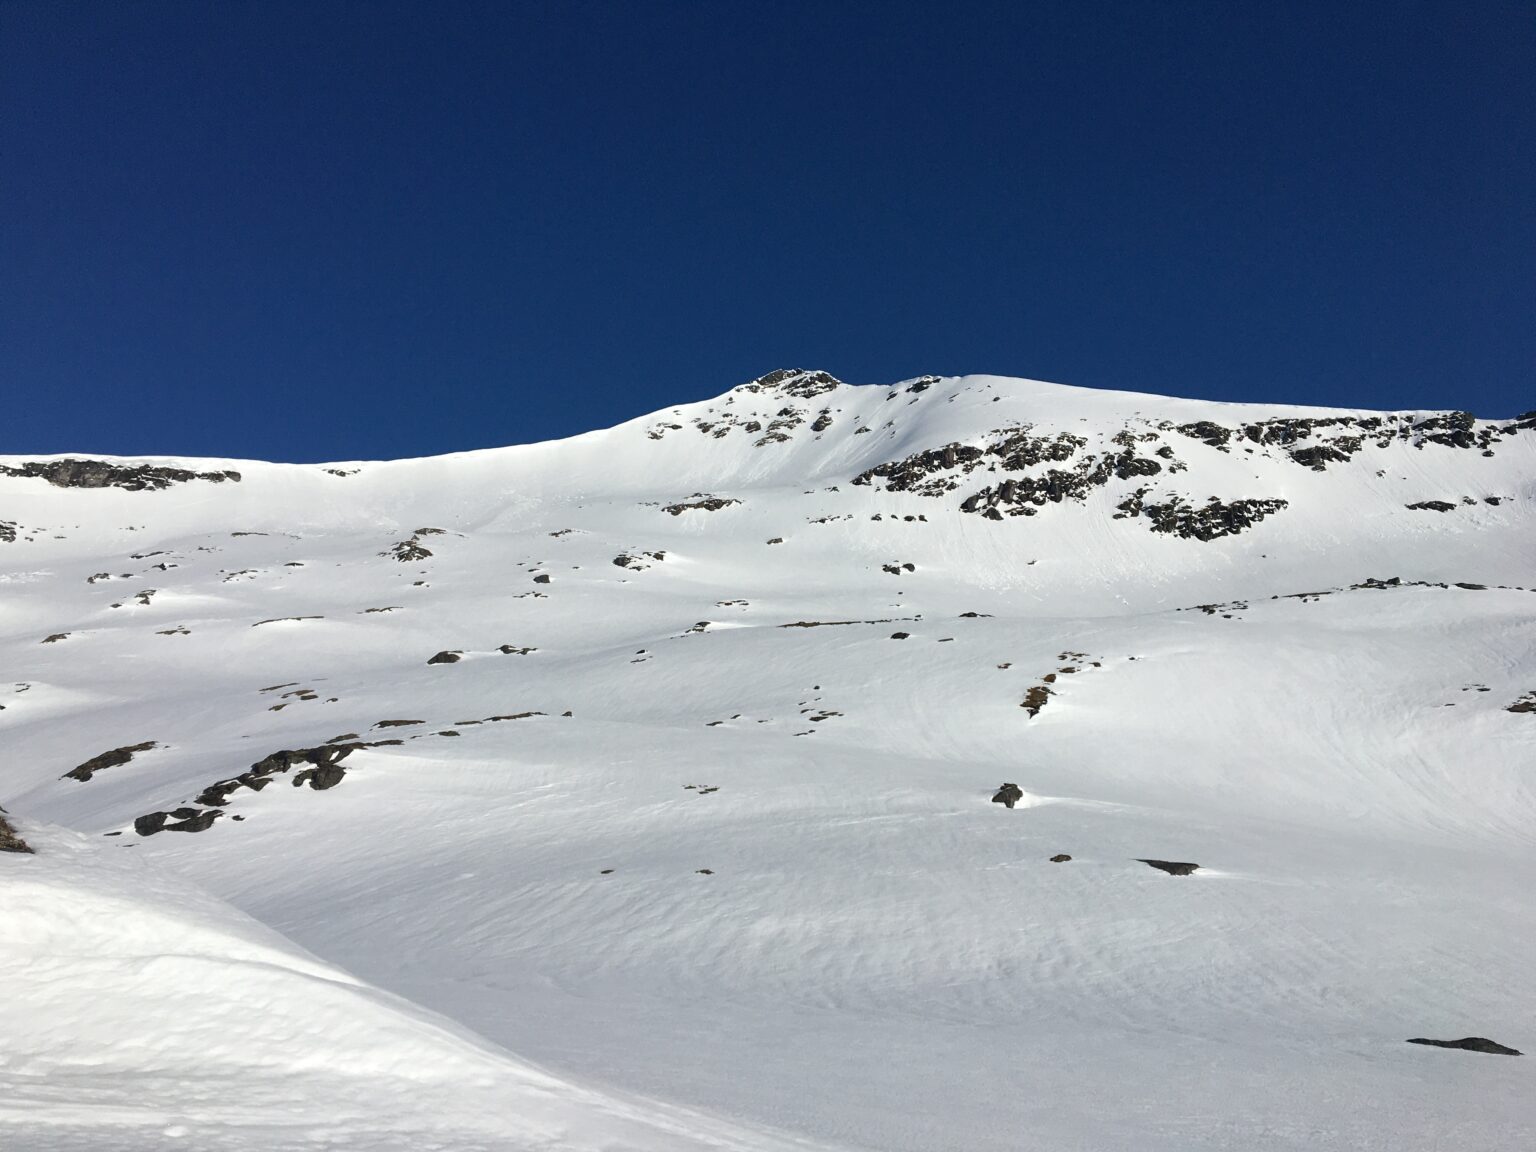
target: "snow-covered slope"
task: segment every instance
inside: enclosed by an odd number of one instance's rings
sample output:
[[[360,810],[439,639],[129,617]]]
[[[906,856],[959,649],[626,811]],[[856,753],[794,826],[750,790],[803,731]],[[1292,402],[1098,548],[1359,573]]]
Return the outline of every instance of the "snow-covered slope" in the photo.
[[[0,1144],[35,1148],[314,1147],[1011,1149],[1526,1148],[1536,1137],[1530,1062],[1403,1042],[1479,1035],[1528,1052],[1536,1043],[1536,782],[1535,420],[1224,405],[980,376],[853,388],[820,373],[780,372],[707,401],[561,442],[419,460],[306,466],[203,460],[0,459],[0,803],[36,854],[0,853],[0,969],[5,979]],[[1023,792],[1013,809],[989,801],[1004,781]],[[1145,859],[1199,864],[1190,876],[1149,868]]]

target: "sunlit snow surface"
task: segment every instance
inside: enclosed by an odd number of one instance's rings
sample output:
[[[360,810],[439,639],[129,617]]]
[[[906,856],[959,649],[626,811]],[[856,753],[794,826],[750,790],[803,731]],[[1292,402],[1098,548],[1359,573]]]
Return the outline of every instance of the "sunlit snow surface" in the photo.
[[[1485,450],[1401,437],[1315,471],[1272,443],[1208,444],[1178,426],[1341,416],[1335,412],[1202,403],[987,377],[817,391],[790,378],[563,442],[413,461],[305,466],[229,461],[148,461],[242,478],[131,491],[0,476],[0,650],[0,803],[36,855],[0,853],[0,1147],[22,1149],[868,1149],[881,1151],[1525,1148],[1536,1146],[1532,1060],[1409,1045],[1406,1038],[1479,1036],[1536,1051],[1536,712],[1507,710],[1536,688],[1536,429],[1514,427]],[[1085,439],[1063,470],[1125,432],[1162,469],[995,521],[959,506],[1005,472],[972,471],[935,496],[851,481],[871,467],[1023,426]],[[299,769],[232,793],[209,829],[138,836],[134,818],[181,807],[278,750],[310,748],[344,734],[403,742],[352,751],[334,788],[293,787]],[[1120,505],[1135,491],[1289,503],[1238,534],[1203,540],[1156,533]],[[63,775],[102,751],[157,743],[84,782]],[[1199,863],[1182,878],[1147,867],[1145,858]],[[1003,781],[1026,793],[1012,811],[989,800]],[[412,538],[432,555],[402,563],[392,550]],[[1037,716],[1020,704],[1048,686]]]

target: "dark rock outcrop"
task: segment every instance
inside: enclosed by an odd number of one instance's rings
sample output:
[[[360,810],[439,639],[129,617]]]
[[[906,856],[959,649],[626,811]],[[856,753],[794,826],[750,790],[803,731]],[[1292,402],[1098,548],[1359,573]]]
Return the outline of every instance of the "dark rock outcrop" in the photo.
[[[1440,500],[1430,500],[1411,504],[1404,506],[1410,510],[1423,510],[1434,511],[1443,513],[1455,510],[1456,504]]]
[[[333,788],[344,778],[346,770],[340,763],[358,749],[401,744],[399,739],[328,744],[312,748],[286,749],[275,752],[252,764],[245,773],[210,784],[196,798],[195,803],[204,807],[183,806],[172,810],[147,813],[134,821],[134,829],[142,837],[165,831],[199,832],[207,829],[223,814],[233,794],[241,790],[260,791],[277,777],[299,768],[292,781],[295,787],[307,786],[317,791]]]
[[[300,787],[308,783],[311,789],[316,791],[327,790],[339,784],[345,775],[346,769],[338,764],[331,763],[304,770],[296,774],[292,781],[293,787]]]
[[[1188,862],[1177,862],[1153,859],[1138,858],[1140,862],[1147,864],[1151,867],[1164,871],[1171,875],[1180,876],[1190,875],[1199,868],[1199,864]]]
[[[721,498],[702,493],[694,493],[696,499],[664,506],[662,510],[674,516],[680,516],[683,512],[694,510],[713,511],[741,503],[741,501],[731,498]]]
[[[420,561],[433,557],[433,552],[421,545],[418,538],[414,536],[407,540],[398,542],[385,552],[379,554],[385,556],[391,556],[396,560],[403,563]]]
[[[55,461],[27,462],[18,467],[0,466],[0,474],[18,477],[41,478],[58,487],[89,489],[115,487],[131,491],[164,489],[175,483],[201,480],[219,483],[227,481],[240,482],[241,474],[231,470],[201,473],[179,468],[145,465],[122,465],[100,460],[64,459]]]
[[[1072,860],[1071,856],[1067,854],[1057,854],[1050,858],[1050,862],[1057,863],[1064,862],[1068,862]]]
[[[1205,542],[1243,532],[1269,516],[1288,507],[1290,503],[1284,499],[1241,499],[1225,502],[1213,497],[1203,506],[1193,506],[1183,495],[1165,494],[1157,503],[1145,500],[1149,489],[1140,488],[1117,506],[1121,517],[1144,517],[1150,519],[1152,531]]]
[[[1004,783],[992,798],[992,803],[1000,803],[1012,810],[1016,803],[1023,798],[1024,792],[1015,783]]]
[[[1032,718],[1038,715],[1045,705],[1053,692],[1046,684],[1031,686],[1020,706],[1025,709]]]
[[[136,834],[146,837],[165,831],[199,832],[207,829],[215,820],[224,815],[221,809],[200,809],[192,807],[180,807],[173,810],[150,813],[139,817],[133,822]]]
[[[766,374],[747,384],[739,386],[736,391],[759,393],[765,390],[776,390],[786,395],[807,399],[839,387],[841,382],[826,372],[795,369],[780,369]]]
[[[644,560],[663,561],[666,557],[666,552],[661,550],[646,552],[642,552],[632,556],[626,553],[622,553],[611,561],[616,566],[637,571],[642,571],[650,566]]]
[[[158,746],[155,741],[148,741],[139,744],[117,748],[91,758],[64,774],[61,778],[69,778],[84,782],[89,781],[96,772],[129,763],[135,754],[151,750]]]
[[[1478,1052],[1491,1054],[1522,1055],[1520,1051],[1502,1045],[1482,1037],[1468,1037],[1457,1040],[1449,1041],[1423,1038],[1413,1038],[1406,1041],[1407,1043]]]
[[[444,650],[436,654],[427,661],[428,665],[445,664],[450,664],[458,661],[462,659],[462,651]]]
[[[31,854],[35,851],[23,840],[6,818],[4,814],[4,809],[0,809],[0,852],[6,852]]]

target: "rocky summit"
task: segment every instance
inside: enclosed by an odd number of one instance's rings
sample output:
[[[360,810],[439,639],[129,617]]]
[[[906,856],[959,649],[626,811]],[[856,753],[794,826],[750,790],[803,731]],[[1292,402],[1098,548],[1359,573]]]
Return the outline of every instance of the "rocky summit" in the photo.
[[[1487,1061],[1437,1049],[1516,1054],[1533,1040],[1536,849],[1536,413],[1368,412],[1185,400],[980,375],[852,386],[823,371],[782,369],[696,402],[566,440],[415,460],[291,464],[189,458],[0,457],[0,970],[0,1148],[256,1151],[259,1131],[345,1132],[356,1146],[490,1149],[1013,1152],[1022,1147],[1153,1152],[1536,1146],[1536,1116],[1517,1061]]]

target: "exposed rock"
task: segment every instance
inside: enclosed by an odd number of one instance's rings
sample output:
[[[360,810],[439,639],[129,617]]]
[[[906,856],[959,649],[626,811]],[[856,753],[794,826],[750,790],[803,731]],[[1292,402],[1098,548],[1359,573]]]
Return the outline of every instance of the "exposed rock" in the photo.
[[[1245,499],[1223,502],[1213,497],[1204,506],[1195,507],[1179,494],[1168,494],[1155,503],[1144,501],[1149,489],[1140,488],[1117,506],[1123,516],[1150,518],[1152,531],[1205,542],[1226,536],[1239,534],[1272,514],[1288,507],[1289,501],[1282,499]]]
[[[15,542],[17,535],[17,524],[14,522],[0,520],[0,542],[7,543]]]
[[[40,642],[48,645],[68,638],[70,633],[65,633],[51,634]]]
[[[1139,862],[1145,863],[1152,867],[1176,876],[1183,876],[1191,874],[1197,870],[1199,865],[1195,863],[1185,862],[1176,862],[1154,859],[1138,858]]]
[[[1536,690],[1524,694],[1504,710],[1513,713],[1536,713]]]
[[[316,791],[327,790],[339,784],[345,775],[345,769],[338,764],[327,764],[301,771],[294,776],[292,783],[295,788],[308,783],[311,789]]]
[[[662,550],[647,552],[642,552],[637,555],[621,554],[613,559],[612,563],[616,566],[637,571],[642,571],[649,567],[643,560],[663,561],[666,557],[666,552]]]
[[[378,722],[373,725],[374,728],[385,728],[422,725],[426,722],[423,720],[403,719],[405,720],[387,720]]]
[[[433,555],[431,551],[420,544],[416,537],[407,540],[398,542],[385,552],[379,555],[390,556],[402,563],[415,562],[429,558]]]
[[[444,650],[436,654],[427,661],[428,665],[445,664],[450,664],[458,661],[462,659],[462,651],[450,650]]]
[[[1320,444],[1294,450],[1288,454],[1292,460],[1319,472],[1326,471],[1327,464],[1348,462],[1351,457],[1349,453],[1330,445]]]
[[[31,854],[35,851],[23,840],[6,818],[4,809],[0,809],[0,852],[6,852]]]
[[[139,817],[134,822],[135,831],[141,836],[146,837],[165,831],[199,832],[207,829],[215,820],[224,815],[221,809],[199,809],[191,807],[181,807],[173,810],[150,813]]]
[[[1038,715],[1053,694],[1052,689],[1045,684],[1032,686],[1019,706],[1025,709],[1032,718]]]
[[[891,634],[890,639],[895,640],[904,640],[910,637],[910,633],[898,631]]]
[[[537,584],[551,584],[552,576],[546,573],[542,573],[533,576],[532,581]]]
[[[1502,1045],[1482,1037],[1467,1037],[1458,1040],[1448,1041],[1423,1038],[1413,1038],[1406,1041],[1407,1043],[1451,1049],[1457,1049],[1492,1054],[1521,1055],[1520,1051]]]
[[[69,778],[84,782],[89,781],[96,772],[129,763],[135,754],[151,750],[159,746],[154,740],[117,748],[91,758],[64,774],[61,778]]]
[[[1177,431],[1184,435],[1202,442],[1213,447],[1225,449],[1233,433],[1228,429],[1209,421],[1201,421],[1178,426]]]
[[[122,465],[100,460],[64,459],[62,460],[25,463],[18,467],[0,466],[0,474],[18,477],[41,478],[58,487],[71,488],[95,488],[116,487],[131,491],[164,489],[175,483],[201,480],[219,483],[226,481],[240,482],[241,474],[230,470],[200,473],[178,468],[144,465]]]
[[[722,498],[702,493],[694,493],[695,499],[664,506],[662,510],[674,516],[679,516],[685,511],[697,510],[708,511],[713,511],[733,505],[741,504],[740,500],[729,498]]]
[[[345,771],[339,763],[357,749],[401,744],[398,738],[368,742],[332,743],[311,748],[287,749],[275,752],[252,764],[245,773],[210,784],[195,798],[198,804],[209,806],[211,812],[188,807],[168,812],[151,813],[137,819],[134,826],[141,836],[164,830],[200,831],[206,829],[235,792],[242,790],[261,791],[278,775],[287,773],[296,768],[304,769],[295,777],[295,787],[307,783],[315,790],[325,790],[335,786],[343,778]],[[169,824],[166,819],[176,819],[185,823]]]
[[[499,646],[498,651],[503,654],[515,654],[524,655],[539,651],[536,647],[527,646],[521,647],[509,644]]]
[[[771,389],[777,390],[784,394],[807,399],[839,387],[841,382],[825,372],[796,369],[780,369],[766,374],[753,382],[739,386],[735,391],[756,393]]]
[[[1428,510],[1445,513],[1456,509],[1456,504],[1440,500],[1431,500],[1406,505],[1405,507],[1411,510]]]
[[[1016,803],[1023,798],[1024,792],[1014,783],[1004,783],[992,798],[992,803],[1001,803],[1009,809],[1013,809]]]
[[[307,615],[305,616],[297,616],[282,618],[275,618],[259,621],[251,626],[255,627],[274,623],[324,619],[322,615]]]
[[[1058,863],[1063,862],[1068,862],[1072,860],[1071,856],[1067,854],[1057,854],[1050,858],[1050,862]]]

